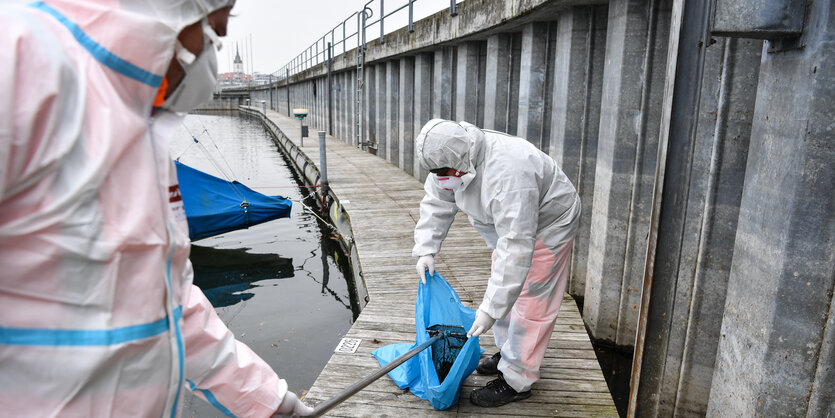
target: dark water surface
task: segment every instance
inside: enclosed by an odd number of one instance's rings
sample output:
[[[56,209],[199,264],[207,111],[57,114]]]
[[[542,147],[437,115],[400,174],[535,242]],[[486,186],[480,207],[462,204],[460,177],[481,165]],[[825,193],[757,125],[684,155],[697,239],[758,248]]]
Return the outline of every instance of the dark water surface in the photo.
[[[268,195],[282,195],[293,200],[291,217],[272,221],[249,228],[193,242],[191,259],[195,270],[195,283],[204,291],[219,315],[239,340],[247,344],[287,381],[291,390],[302,396],[310,387],[329,359],[336,345],[349,329],[359,312],[347,258],[326,225],[303,208],[301,202],[313,208],[313,199],[304,200],[308,193],[259,122],[235,115],[189,115],[170,141],[171,155],[186,164],[222,178],[237,180],[255,190]],[[189,394],[186,398],[184,416],[205,417],[223,416],[217,410]],[[192,134],[201,142],[193,143]]]

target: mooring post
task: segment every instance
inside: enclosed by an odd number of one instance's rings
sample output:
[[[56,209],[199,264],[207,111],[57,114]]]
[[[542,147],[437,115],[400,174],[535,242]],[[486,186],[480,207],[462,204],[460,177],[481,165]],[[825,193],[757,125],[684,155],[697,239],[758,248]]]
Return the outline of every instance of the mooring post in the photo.
[[[326,147],[326,131],[318,131],[319,145],[319,154],[320,182],[322,197],[321,208],[324,214],[328,211],[326,204],[326,198],[329,190],[327,172]]]

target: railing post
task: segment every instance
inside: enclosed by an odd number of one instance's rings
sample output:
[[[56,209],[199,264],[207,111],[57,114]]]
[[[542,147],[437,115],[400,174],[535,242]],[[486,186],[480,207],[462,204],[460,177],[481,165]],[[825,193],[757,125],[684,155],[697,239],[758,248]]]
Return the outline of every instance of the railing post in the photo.
[[[458,8],[456,0],[450,0],[450,15],[452,16],[456,16],[458,13]]]
[[[286,89],[287,109],[287,115],[288,117],[291,115],[290,96],[289,79],[290,69],[286,67],[285,85]]]
[[[332,44],[328,42],[327,51],[327,119],[327,128],[330,135],[333,135],[333,115],[332,92],[333,88],[332,81]]]
[[[384,0],[380,0],[380,20],[379,18],[380,26],[380,44],[385,43],[384,26],[384,19],[385,15],[384,10]]]
[[[408,13],[409,11],[408,22],[408,30],[410,33],[414,32],[413,11],[413,4],[414,0],[409,0]]]

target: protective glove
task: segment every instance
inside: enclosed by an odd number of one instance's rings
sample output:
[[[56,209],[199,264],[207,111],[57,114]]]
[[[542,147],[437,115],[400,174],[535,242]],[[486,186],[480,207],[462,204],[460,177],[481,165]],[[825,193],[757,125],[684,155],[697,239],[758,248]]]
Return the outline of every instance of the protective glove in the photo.
[[[299,399],[295,393],[288,391],[272,417],[286,417],[309,416],[313,414],[314,408],[307,406]]]
[[[429,270],[428,271],[430,275],[434,275],[435,271],[434,264],[434,257],[431,253],[420,257],[416,265],[416,269],[421,280],[424,285],[426,284],[426,276],[425,271]]]
[[[468,332],[467,335],[468,338],[473,337],[477,337],[479,336],[491,328],[494,324],[496,320],[489,316],[487,313],[480,309],[478,309],[476,313],[476,317],[472,327]]]

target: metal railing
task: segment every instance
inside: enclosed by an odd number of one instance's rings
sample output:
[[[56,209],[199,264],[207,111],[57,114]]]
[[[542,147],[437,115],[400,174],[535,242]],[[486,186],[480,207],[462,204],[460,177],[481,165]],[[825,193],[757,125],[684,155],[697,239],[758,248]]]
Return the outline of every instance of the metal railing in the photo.
[[[408,9],[408,32],[414,32],[414,3],[419,0],[409,0],[404,4],[386,13],[384,0],[369,0],[362,9],[351,14],[340,23],[335,26],[306,48],[288,63],[272,73],[270,79],[274,81],[283,82],[291,76],[327,62],[328,56],[328,44],[333,49],[333,58],[339,56],[336,52],[341,44],[341,55],[345,56],[349,50],[348,42],[356,37],[355,44],[351,45],[350,49],[359,48],[364,48],[366,43],[366,30],[379,22],[380,31],[379,42],[385,44],[385,19],[390,17],[404,9]],[[450,0],[449,13],[453,16],[457,15],[458,9],[456,0]],[[375,14],[372,5],[375,1],[379,3],[377,20],[369,21]],[[349,34],[348,23],[356,16],[356,24]],[[341,27],[341,39],[336,36]],[[266,84],[266,81],[261,81],[257,84]]]

